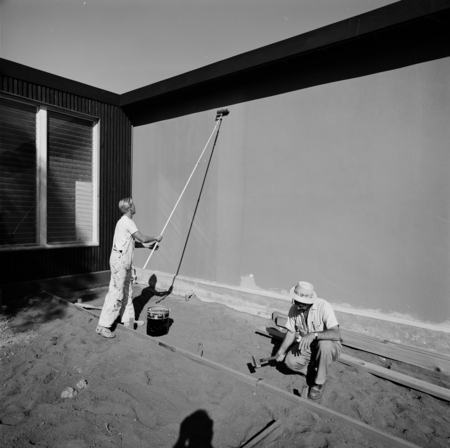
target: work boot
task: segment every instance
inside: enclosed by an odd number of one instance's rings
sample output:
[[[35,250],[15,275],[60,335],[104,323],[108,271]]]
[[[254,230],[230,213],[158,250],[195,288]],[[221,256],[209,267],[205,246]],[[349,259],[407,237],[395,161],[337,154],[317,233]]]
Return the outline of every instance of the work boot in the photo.
[[[105,327],[98,325],[96,328],[96,333],[106,338],[113,338],[117,336],[111,332],[111,330]]]
[[[319,385],[315,384],[309,388],[308,398],[315,401],[321,399],[323,392],[325,384]]]

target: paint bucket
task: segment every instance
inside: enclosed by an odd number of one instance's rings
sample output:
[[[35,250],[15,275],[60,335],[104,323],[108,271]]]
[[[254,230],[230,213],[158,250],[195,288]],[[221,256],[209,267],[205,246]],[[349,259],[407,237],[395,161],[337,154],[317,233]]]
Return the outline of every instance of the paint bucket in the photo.
[[[167,334],[169,329],[169,317],[170,309],[160,306],[156,306],[154,307],[150,307],[147,312],[147,335],[154,336],[161,336]]]

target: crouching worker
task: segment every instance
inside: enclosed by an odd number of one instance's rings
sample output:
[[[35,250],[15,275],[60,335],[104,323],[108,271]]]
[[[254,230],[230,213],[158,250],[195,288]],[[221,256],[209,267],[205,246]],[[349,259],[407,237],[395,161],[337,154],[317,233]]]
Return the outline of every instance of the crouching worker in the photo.
[[[162,236],[154,237],[144,235],[140,232],[132,219],[137,210],[131,198],[124,198],[119,203],[119,208],[123,215],[116,224],[111,255],[110,258],[111,278],[109,288],[102,310],[96,332],[106,338],[112,338],[116,336],[111,331],[111,327],[121,314],[121,320],[124,325],[130,326],[130,321],[134,321],[135,313],[132,300],[132,295],[133,291],[132,286],[132,263],[136,239],[138,247],[146,247],[152,249],[155,243],[159,243],[162,239]]]
[[[341,337],[338,323],[331,305],[325,300],[318,298],[311,283],[301,281],[289,291],[292,298],[292,305],[290,309],[286,327],[288,331],[277,353],[279,362],[284,361],[287,367],[296,372],[304,374],[310,381],[308,396],[311,400],[317,400],[321,398],[326,380],[328,367],[339,358],[341,350]]]

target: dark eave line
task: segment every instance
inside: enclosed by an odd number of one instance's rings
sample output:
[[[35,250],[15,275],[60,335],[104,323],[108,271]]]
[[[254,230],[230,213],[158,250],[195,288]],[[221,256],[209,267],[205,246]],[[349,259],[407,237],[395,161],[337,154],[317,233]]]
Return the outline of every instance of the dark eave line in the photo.
[[[121,107],[130,120],[133,126],[137,126],[230,105],[366,75],[450,56],[449,36],[450,22],[450,0],[405,0],[278,42],[209,65],[120,95],[0,58],[0,75],[61,91]]]
[[[115,93],[111,92],[88,85],[56,75],[30,67],[8,60],[0,58],[0,75],[16,79],[60,91],[105,103],[118,106],[120,105],[120,95]]]
[[[153,84],[122,94],[120,98],[121,106],[127,106],[140,101],[146,100],[204,83],[254,70],[270,64],[307,54],[308,53],[325,49],[330,46],[337,45],[400,25],[408,21],[420,19],[430,14],[450,8],[450,0],[409,0],[395,3],[300,35],[244,53]]]

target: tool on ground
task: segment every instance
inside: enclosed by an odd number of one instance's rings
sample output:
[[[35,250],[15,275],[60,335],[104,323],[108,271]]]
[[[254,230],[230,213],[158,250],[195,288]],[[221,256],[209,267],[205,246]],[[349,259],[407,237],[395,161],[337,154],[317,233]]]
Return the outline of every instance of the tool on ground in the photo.
[[[262,365],[278,358],[278,355],[275,355],[270,357],[257,359],[253,356],[252,357],[253,365],[255,369],[263,367],[262,366]]]
[[[75,306],[80,307],[85,309],[89,309],[102,310],[103,306],[93,305],[82,303],[78,303],[78,302],[74,304]]]
[[[305,384],[302,388],[302,390],[300,394],[301,398],[306,399],[307,399],[309,387],[306,385]]]
[[[191,298],[196,297],[195,294],[196,293],[191,292],[193,293],[185,294],[185,301],[189,301]]]
[[[208,146],[210,141],[216,130],[216,128],[218,133],[223,117],[229,114],[229,109],[219,109],[216,114],[216,120],[217,122],[203,150],[198,160],[181,193],[181,194],[176,203],[160,234],[160,235],[164,235],[163,234],[183,195],[194,173],[202,158],[205,151]],[[155,243],[151,252],[145,264],[144,265],[143,269],[145,269],[156,248],[158,245],[158,243]]]

